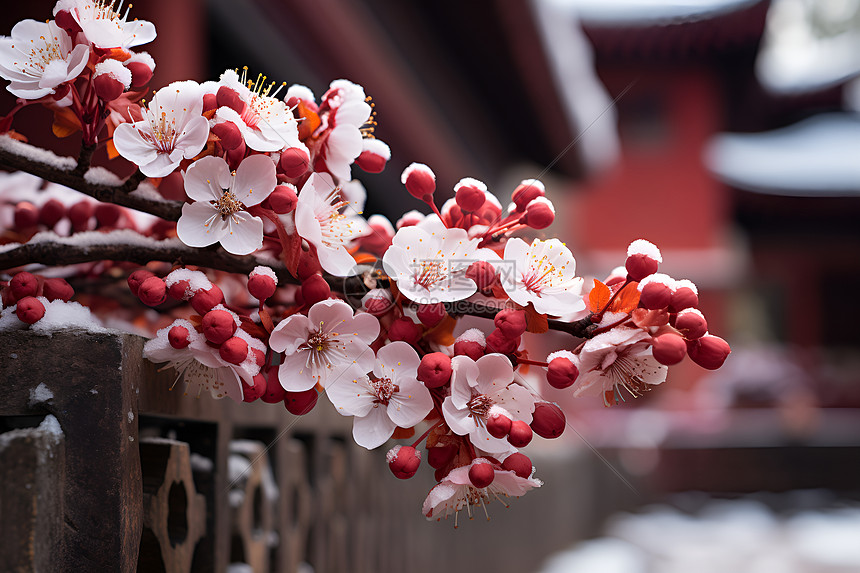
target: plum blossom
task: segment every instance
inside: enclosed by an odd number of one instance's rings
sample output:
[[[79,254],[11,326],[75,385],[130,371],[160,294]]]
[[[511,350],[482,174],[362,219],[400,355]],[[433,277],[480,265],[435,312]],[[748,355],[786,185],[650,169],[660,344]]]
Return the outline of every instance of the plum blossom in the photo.
[[[342,377],[334,380],[326,389],[327,395],[341,414],[354,416],[353,436],[356,442],[365,448],[372,449],[381,445],[390,438],[396,427],[410,428],[420,422],[433,409],[433,401],[427,388],[417,380],[417,370],[420,360],[415,350],[408,343],[397,341],[382,347],[378,353],[371,377],[361,375],[350,378]]]
[[[446,422],[452,431],[459,435],[468,435],[473,445],[481,450],[495,454],[511,451],[513,447],[507,440],[490,435],[485,424],[490,414],[499,413],[511,419],[531,423],[535,400],[531,393],[525,388],[513,382],[514,375],[511,363],[503,354],[488,354],[475,361],[465,355],[455,356],[452,360],[451,396],[446,397],[442,405],[442,411]]]
[[[420,304],[463,300],[478,291],[475,282],[465,276],[466,271],[473,262],[498,258],[491,250],[478,248],[481,239],[470,239],[465,230],[458,228],[444,228],[438,218],[427,217],[419,226],[402,227],[395,235],[389,248],[383,257],[383,263],[386,273],[397,282],[398,289],[406,297]]]
[[[126,49],[151,42],[156,36],[155,26],[151,22],[135,19],[128,22],[128,17],[131,3],[122,14],[122,0],[116,5],[116,1],[98,0],[59,0],[52,11],[56,18],[61,11],[68,12],[81,28],[87,41],[100,48],[121,48]]]
[[[657,361],[651,354],[650,334],[640,329],[621,327],[598,335],[586,342],[580,353],[579,375],[573,386],[573,396],[603,396],[605,406],[624,399],[620,391],[623,387],[632,397],[638,397],[650,390],[651,386],[660,384],[666,380],[668,368]]]
[[[298,234],[315,247],[322,268],[328,272],[337,276],[347,276],[355,274],[355,261],[346,248],[353,239],[366,234],[370,231],[366,221],[361,217],[351,213],[347,201],[341,198],[340,189],[334,185],[330,175],[313,173],[300,192],[295,212],[295,224]]]
[[[472,485],[468,473],[473,464],[489,462],[483,458],[477,458],[469,465],[455,468],[430,491],[423,505],[422,512],[428,520],[446,518],[453,513],[455,517],[455,527],[457,527],[459,511],[465,508],[471,519],[472,506],[484,505],[496,498],[505,504],[503,497],[518,497],[542,485],[541,481],[532,477],[525,478],[518,476],[512,471],[495,469],[493,480],[487,487],[477,488]]]
[[[254,155],[244,159],[233,175],[224,159],[211,156],[205,157],[194,163],[187,170],[185,181],[185,190],[194,203],[183,205],[182,214],[177,225],[177,235],[185,244],[195,247],[203,247],[219,242],[228,252],[238,255],[249,254],[260,248],[263,241],[263,223],[261,219],[248,213],[247,208],[260,204],[274,190],[276,183],[275,167],[270,158],[264,155]]]
[[[163,177],[173,172],[183,159],[191,159],[201,152],[209,136],[208,120],[202,116],[203,105],[201,87],[194,81],[173,82],[155,93],[147,108],[141,108],[143,119],[137,122],[120,124],[115,130],[113,142],[120,155],[139,166],[142,173],[149,177]]]
[[[177,319],[170,325],[157,331],[155,338],[148,341],[144,347],[144,356],[155,363],[167,362],[167,367],[173,368],[177,373],[175,384],[181,379],[189,386],[199,386],[198,394],[204,390],[209,390],[213,398],[219,399],[227,396],[240,403],[243,398],[241,379],[253,386],[253,377],[259,373],[260,369],[251,351],[246,360],[237,366],[221,359],[218,349],[208,345],[204,336],[198,332],[188,320]],[[168,338],[169,331],[176,326],[184,328],[187,332],[189,343],[185,348],[177,349],[170,345]],[[242,338],[253,349],[264,352],[266,346],[260,341],[237,328],[235,336]]]
[[[521,239],[513,238],[507,242],[504,253],[504,261],[515,261],[515,272],[510,276],[502,276],[502,285],[505,291],[513,301],[523,306],[533,303],[536,312],[558,316],[584,311],[585,303],[581,294],[583,279],[575,275],[576,262],[570,250],[558,239],[543,241],[535,238],[530,245]]]
[[[324,122],[319,131],[330,129],[324,137],[319,150],[319,157],[324,163],[326,169],[340,181],[349,181],[350,177],[350,166],[363,150],[363,136],[362,127],[371,117],[372,109],[366,100],[364,89],[360,86],[349,81],[341,79],[332,82],[328,91],[323,95],[321,110],[328,108],[330,112],[320,117]]]
[[[272,349],[286,354],[279,370],[280,383],[287,391],[300,392],[312,388],[318,383],[326,386],[328,381],[334,381],[342,377],[351,379],[370,371],[374,366],[374,354],[369,346],[379,334],[379,322],[374,316],[364,313],[353,315],[353,309],[345,302],[329,299],[314,304],[306,315],[295,314],[280,322],[271,335],[269,344]]]
[[[12,29],[10,37],[0,37],[0,77],[12,81],[6,89],[17,97],[29,100],[37,99],[56,92],[57,87],[76,78],[82,72],[88,61],[89,49],[84,45],[75,46],[68,34],[53,21],[43,22],[28,19],[17,23]]]
[[[207,91],[217,91],[222,85],[236,92],[244,105],[240,112],[233,107],[222,106],[217,109],[213,123],[228,121],[234,123],[239,129],[248,147],[256,151],[265,152],[274,152],[289,147],[296,147],[307,152],[306,146],[299,140],[297,122],[291,111],[282,100],[274,97],[278,90],[274,92],[272,96],[268,95],[274,84],[265,85],[265,78],[259,79],[255,85],[251,82],[246,83],[247,67],[241,77],[233,70],[228,70],[223,73],[218,83],[210,83],[207,87]]]

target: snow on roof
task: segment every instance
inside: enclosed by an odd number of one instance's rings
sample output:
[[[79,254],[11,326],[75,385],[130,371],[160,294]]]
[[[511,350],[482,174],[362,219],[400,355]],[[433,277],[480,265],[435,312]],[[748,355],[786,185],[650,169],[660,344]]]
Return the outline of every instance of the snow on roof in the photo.
[[[767,16],[766,27],[756,65],[756,73],[763,86],[774,93],[798,93],[821,90],[841,83],[860,74],[860,21],[857,17],[860,12],[860,0],[847,0],[840,2],[810,2],[803,0],[774,0]]]
[[[736,11],[759,3],[761,0],[541,0],[545,2],[575,12],[584,23],[589,25],[604,26],[622,25],[629,26],[647,26],[675,21],[701,20]]]
[[[860,194],[860,115],[845,113],[828,113],[812,117],[791,126],[763,133],[745,134],[724,133],[714,137],[705,152],[705,163],[715,175],[729,185],[742,189],[769,194],[799,196],[853,196]]]

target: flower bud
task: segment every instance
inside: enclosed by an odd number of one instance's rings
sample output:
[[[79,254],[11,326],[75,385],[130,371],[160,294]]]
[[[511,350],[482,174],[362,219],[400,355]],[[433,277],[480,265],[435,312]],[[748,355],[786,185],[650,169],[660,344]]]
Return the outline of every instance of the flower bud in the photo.
[[[210,128],[212,134],[216,136],[219,140],[223,149],[229,151],[233,150],[241,146],[244,142],[244,138],[238,126],[234,123],[230,121],[223,121],[214,125]]]
[[[478,261],[471,264],[467,270],[465,276],[475,282],[479,291],[486,291],[492,287],[496,280],[496,269],[491,263],[484,261]]]
[[[687,342],[687,351],[690,357],[695,363],[704,368],[711,370],[715,370],[721,367],[731,352],[729,344],[722,338],[710,334],[706,334],[698,339],[693,341]]]
[[[66,214],[66,209],[62,202],[55,199],[50,199],[41,206],[39,213],[39,222],[51,230]]]
[[[529,457],[519,452],[516,452],[506,457],[502,464],[502,468],[507,471],[513,471],[518,477],[525,478],[531,477],[533,466]]]
[[[42,302],[36,298],[31,296],[21,298],[17,303],[16,312],[17,317],[23,322],[27,324],[33,324],[45,316],[45,308]]]
[[[219,348],[219,355],[226,362],[237,365],[245,361],[248,357],[248,351],[249,347],[246,341],[241,338],[233,336],[225,341]]]
[[[440,303],[436,303],[434,304],[425,304],[419,306],[416,314],[419,320],[428,327],[432,328],[441,322],[447,315],[444,304]]]
[[[43,296],[49,301],[61,300],[67,303],[74,295],[74,290],[64,278],[51,278],[45,280],[43,286]]]
[[[493,482],[495,475],[495,471],[492,465],[487,461],[479,458],[473,461],[471,465],[468,473],[470,481],[475,488],[484,488],[488,486]]]
[[[93,87],[97,96],[104,102],[109,102],[118,98],[130,87],[132,80],[132,72],[117,60],[111,59],[107,59],[96,64],[93,75]]]
[[[689,340],[697,339],[701,337],[707,332],[708,328],[707,322],[703,314],[698,310],[694,308],[687,308],[677,313],[674,325],[676,329],[680,331],[685,338]]]
[[[151,55],[146,52],[137,52],[132,55],[124,64],[131,74],[131,87],[139,88],[147,84],[151,79],[153,75],[155,67],[155,62]],[[214,94],[211,94],[214,98]]]
[[[401,181],[406,187],[408,192],[414,197],[428,203],[432,201],[432,196],[436,188],[435,174],[428,166],[418,163],[412,163],[402,172]]]
[[[520,212],[525,211],[527,205],[536,198],[545,196],[545,187],[539,180],[533,179],[528,179],[521,182],[512,193],[511,198],[516,206],[516,210]]]
[[[127,281],[129,287],[132,293],[137,297],[140,285],[148,278],[155,276],[151,271],[142,268],[133,272],[128,276]]]
[[[244,159],[247,149],[247,145],[243,139],[235,149],[227,150],[224,158],[231,170],[235,171]]]
[[[39,281],[37,277],[31,273],[24,271],[16,273],[9,283],[9,288],[17,301],[26,297],[33,297],[37,296],[39,288]]]
[[[216,94],[213,93],[209,94],[204,94],[203,99],[203,113],[210,111],[216,110],[218,107],[217,102],[217,98]]]
[[[373,138],[366,138],[362,140],[363,148],[355,162],[363,171],[370,173],[379,173],[384,170],[386,163],[390,160],[391,154],[389,146],[379,139]]]
[[[283,401],[286,409],[293,415],[304,415],[310,412],[317,404],[319,394],[315,388],[312,388],[301,392],[285,392],[285,396]]]
[[[140,283],[137,294],[138,298],[145,304],[152,307],[156,306],[164,302],[167,297],[167,288],[164,280],[156,276],[151,276]]]
[[[266,361],[266,356],[265,352],[251,346],[250,352],[253,356],[255,364],[262,368]]]
[[[524,447],[530,443],[533,436],[533,432],[530,426],[521,420],[514,420],[507,437],[507,441],[516,448]]]
[[[387,452],[386,457],[389,467],[394,475],[400,479],[407,479],[413,477],[417,471],[420,464],[421,452],[410,446],[403,446],[397,445]]]
[[[494,324],[507,338],[512,339],[519,337],[526,332],[527,328],[526,315],[525,311],[513,309],[504,309],[494,316]]]
[[[688,308],[695,308],[699,305],[698,293],[696,285],[691,281],[684,279],[676,282],[669,308],[669,312],[679,312]]]
[[[241,115],[247,106],[237,91],[225,86],[220,86],[216,94],[216,102],[218,107],[229,107]]]
[[[13,218],[15,227],[20,230],[26,230],[35,227],[39,222],[39,211],[37,207],[31,203],[23,200],[16,205]]]
[[[93,208],[91,202],[84,200],[71,206],[68,211],[68,216],[72,225],[72,229],[76,232],[85,231],[89,228],[89,223],[93,213]]]
[[[115,227],[119,221],[122,211],[120,207],[114,204],[104,203],[100,203],[95,206],[94,213],[99,227]]]
[[[468,356],[477,361],[480,357],[484,355],[484,350],[486,347],[486,340],[484,334],[479,330],[474,328],[468,330],[459,336],[455,341],[453,349],[455,356],[460,355]]]
[[[329,285],[321,275],[317,274],[313,274],[302,281],[301,288],[301,293],[304,301],[307,306],[312,306],[318,302],[328,299],[331,295],[331,290]]]
[[[658,266],[662,261],[662,257],[660,251],[654,244],[642,239],[637,239],[628,246],[627,257],[625,264],[629,278],[635,281],[640,281],[653,273],[657,272]]]
[[[486,428],[489,434],[494,437],[501,439],[508,435],[510,431],[512,423],[510,418],[502,413],[498,412],[490,412],[487,419]]]
[[[232,337],[238,328],[233,314],[229,311],[222,309],[213,309],[203,316],[201,327],[204,335],[208,341],[214,344],[222,344]]]
[[[504,354],[511,354],[515,352],[519,346],[520,341],[520,337],[518,336],[512,339],[507,337],[500,329],[496,329],[486,337],[486,351]]]
[[[285,390],[280,383],[277,371],[274,369],[270,371],[268,382],[265,393],[261,397],[262,401],[269,404],[275,404],[284,401],[287,395]],[[284,366],[281,365],[277,368],[279,369]]]
[[[668,366],[676,364],[682,361],[687,351],[687,347],[685,342],[682,337],[672,333],[666,333],[655,337],[652,341],[652,351],[654,359],[660,363]]]
[[[388,330],[388,338],[392,341],[403,341],[409,344],[416,344],[420,339],[423,333],[423,328],[414,322],[408,317],[404,316],[393,321]]]
[[[176,349],[182,349],[187,347],[190,343],[190,331],[184,326],[176,325],[171,327],[168,333],[168,341],[171,346]]]
[[[472,178],[463,178],[454,187],[456,204],[465,212],[476,212],[483,206],[486,200],[487,187],[484,183]]]
[[[267,381],[262,373],[261,373],[254,376],[252,385],[247,384],[244,379],[240,378],[243,392],[243,401],[248,403],[253,402],[262,397],[266,391],[268,385]]]
[[[452,374],[451,358],[440,352],[435,352],[424,355],[421,359],[417,372],[417,379],[423,383],[428,388],[437,388],[443,386],[449,382]]]
[[[576,356],[567,351],[559,351],[548,356],[547,381],[553,388],[562,389],[569,387],[575,382],[579,374]]]
[[[427,456],[428,464],[435,469],[441,469],[448,465],[457,453],[458,449],[457,445],[449,445],[445,446],[436,446],[427,448],[428,455]]]
[[[309,252],[305,252],[303,251],[300,256],[297,268],[297,278],[303,282],[313,275],[321,273],[322,271],[318,258]]]
[[[269,298],[275,293],[277,285],[277,277],[271,268],[263,266],[258,266],[253,269],[249,275],[248,288],[249,293],[261,302]]]
[[[674,279],[662,273],[654,273],[645,278],[637,287],[640,291],[640,305],[649,310],[658,310],[667,308],[671,302],[672,296],[672,289],[675,283]]]
[[[297,178],[305,174],[308,170],[310,163],[310,159],[306,151],[297,147],[291,147],[286,149],[281,153],[278,165],[282,173],[290,178]]]
[[[539,230],[547,227],[553,223],[555,216],[555,212],[554,207],[550,201],[544,197],[538,197],[530,202],[526,207],[522,222],[531,228]]]
[[[287,184],[282,184],[277,186],[267,199],[268,204],[275,213],[280,214],[287,214],[293,212],[296,207],[298,199],[296,191],[294,186]]]
[[[546,439],[555,439],[563,434],[566,424],[566,419],[564,414],[560,407],[553,403],[545,402],[536,402],[532,422],[530,426],[535,433]]]
[[[389,291],[385,289],[371,289],[362,297],[362,309],[374,316],[379,317],[387,313],[394,307],[392,297]]]
[[[197,313],[203,315],[210,311],[211,309],[224,301],[223,293],[219,287],[213,284],[211,288],[207,290],[198,290],[191,299],[191,306]]]

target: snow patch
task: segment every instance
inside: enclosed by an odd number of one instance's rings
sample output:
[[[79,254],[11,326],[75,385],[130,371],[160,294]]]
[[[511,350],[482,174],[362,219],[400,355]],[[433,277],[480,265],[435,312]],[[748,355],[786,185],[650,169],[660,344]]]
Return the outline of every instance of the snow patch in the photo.
[[[457,338],[455,342],[473,342],[477,343],[482,347],[486,347],[486,339],[484,333],[480,330],[476,328],[472,328],[464,332]]]
[[[102,167],[91,167],[84,175],[84,180],[89,183],[94,185],[117,186],[122,185],[122,179],[112,172]]]
[[[36,388],[30,389],[28,406],[31,408],[37,404],[47,402],[53,399],[54,396],[52,392],[44,383],[40,383]]]
[[[269,267],[260,265],[254,268],[249,275],[249,279],[259,275],[266,276],[272,279],[277,286],[278,282],[277,277],[273,269]]]
[[[76,159],[69,157],[60,157],[52,152],[20,141],[13,138],[8,135],[0,135],[0,149],[14,154],[34,162],[44,164],[59,170],[70,171],[76,167],[77,163]]]

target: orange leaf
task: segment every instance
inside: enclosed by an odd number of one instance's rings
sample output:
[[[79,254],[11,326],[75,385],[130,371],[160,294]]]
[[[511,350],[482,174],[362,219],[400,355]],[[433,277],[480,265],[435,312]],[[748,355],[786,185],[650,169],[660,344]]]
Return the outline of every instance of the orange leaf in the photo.
[[[119,157],[119,153],[116,149],[112,139],[107,141],[106,145],[106,149],[109,159],[113,160]]]
[[[52,130],[55,136],[62,138],[72,135],[81,129],[79,120],[69,108],[54,108],[54,121],[52,126]]]
[[[261,322],[267,331],[270,333],[274,330],[274,325],[272,320],[269,314],[264,309],[260,309],[259,314]]]
[[[454,344],[455,338],[453,335],[453,331],[457,323],[458,322],[449,315],[446,315],[442,321],[432,329],[426,332],[423,338],[429,342],[434,342],[440,345],[449,346]]]
[[[301,100],[297,105],[296,110],[300,119],[298,126],[298,132],[300,140],[304,140],[310,137],[317,129],[321,125],[321,121],[319,115],[306,106]]]
[[[358,253],[353,256],[357,264],[371,264],[375,263],[379,259],[374,255],[364,253]]]
[[[638,282],[631,282],[620,292],[613,302],[609,309],[610,312],[628,313],[638,307],[640,294],[637,288]]]
[[[534,308],[533,304],[529,303],[529,305],[525,308],[527,325],[527,332],[534,333],[542,333],[548,331],[549,327],[546,315],[537,312]]]
[[[589,294],[588,308],[591,312],[596,313],[600,312],[605,306],[611,298],[611,291],[605,284],[594,278],[594,286]]]

